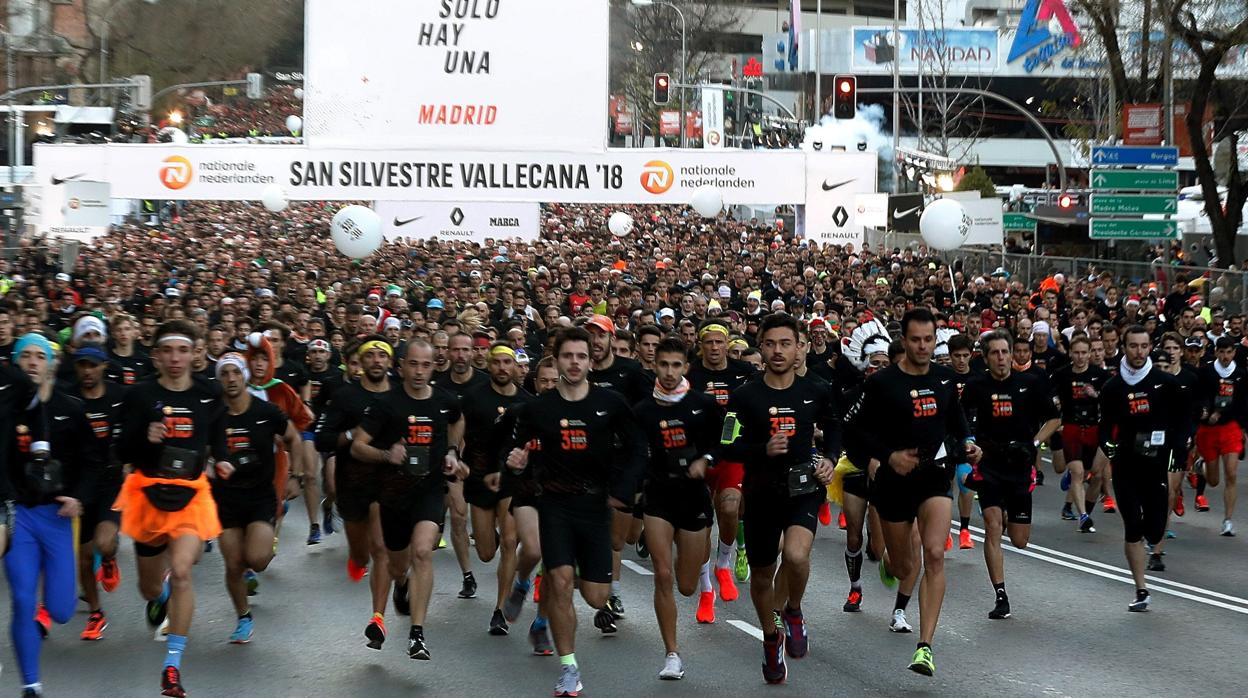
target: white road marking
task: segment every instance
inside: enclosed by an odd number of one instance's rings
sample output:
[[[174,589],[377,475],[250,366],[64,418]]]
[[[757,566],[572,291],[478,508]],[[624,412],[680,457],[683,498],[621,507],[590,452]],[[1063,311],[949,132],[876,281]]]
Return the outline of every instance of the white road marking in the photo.
[[[621,562],[622,566],[627,568],[636,573],[643,576],[653,576],[653,572],[632,561],[624,558]]]
[[[760,629],[745,621],[734,619],[730,619],[725,622],[729,625],[760,641],[763,639],[763,633]]]
[[[1047,548],[1030,544],[1027,549],[1018,549],[1004,543],[1002,549],[1067,568],[1134,586],[1134,581],[1129,570]],[[1183,584],[1149,575],[1145,577],[1150,583],[1149,590],[1248,615],[1248,600],[1190,585]],[[973,539],[982,543],[985,530],[970,525]],[[1213,598],[1207,598],[1180,591],[1176,588],[1186,589]],[[1223,599],[1243,604],[1243,606],[1232,605],[1214,599]]]

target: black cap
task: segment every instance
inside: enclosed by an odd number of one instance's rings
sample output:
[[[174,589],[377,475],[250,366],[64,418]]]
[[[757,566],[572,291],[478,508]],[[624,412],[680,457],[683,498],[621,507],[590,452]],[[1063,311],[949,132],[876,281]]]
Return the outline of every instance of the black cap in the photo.
[[[1201,341],[1198,337],[1193,336],[1188,338],[1184,341],[1184,348],[1202,348],[1203,345]]]

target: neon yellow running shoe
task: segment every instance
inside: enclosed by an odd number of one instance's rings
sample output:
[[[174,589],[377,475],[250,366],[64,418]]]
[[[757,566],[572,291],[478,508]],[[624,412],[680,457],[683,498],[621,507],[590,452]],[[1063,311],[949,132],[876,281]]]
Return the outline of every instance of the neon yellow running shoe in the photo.
[[[878,566],[880,580],[888,589],[895,589],[898,583],[898,579],[888,572],[885,562],[881,559]]]
[[[918,647],[915,652],[908,668],[914,672],[926,676],[933,676],[935,671],[935,667],[930,647]]]

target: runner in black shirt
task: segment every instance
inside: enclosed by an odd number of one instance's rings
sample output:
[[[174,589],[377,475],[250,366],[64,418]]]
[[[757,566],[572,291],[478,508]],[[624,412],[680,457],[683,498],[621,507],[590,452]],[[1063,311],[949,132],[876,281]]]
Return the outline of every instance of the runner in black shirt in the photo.
[[[120,431],[121,413],[125,389],[104,379],[108,358],[103,348],[89,345],[81,348],[72,356],[78,383],[72,394],[83,402],[84,411],[93,436],[92,448],[103,449],[105,463],[96,480],[94,495],[83,501],[84,511],[79,524],[79,580],[90,614],[81,637],[85,640],[99,640],[108,623],[100,601],[93,555],[100,554],[100,569],[98,583],[107,592],[113,592],[120,583],[120,571],[116,561],[120,515],[112,509],[123,480],[122,465],[117,455],[116,440]]]
[[[970,479],[978,493],[984,520],[985,535],[984,556],[996,598],[994,609],[988,613],[990,619],[1008,619],[1011,613],[1005,582],[1001,543],[1004,517],[1011,542],[1018,549],[1026,548],[1030,537],[1035,464],[1039,446],[1061,425],[1057,403],[1045,380],[1030,374],[1011,372],[1011,339],[1007,331],[997,330],[980,340],[989,371],[974,377],[966,386],[961,399],[973,432],[984,454]]]
[[[970,534],[969,525],[974,503],[974,492],[966,487],[965,482],[973,470],[968,463],[959,463],[955,475],[955,483],[958,487],[959,539],[959,549],[974,549],[974,542]],[[966,385],[974,373],[971,368],[974,345],[969,335],[959,334],[949,339],[950,365],[956,375],[955,384],[960,399]]]
[[[714,575],[719,584],[720,596],[723,601],[734,601],[739,594],[734,579],[734,554],[739,533],[742,500],[741,491],[744,469],[743,463],[735,461],[718,461],[708,468],[706,482],[712,491],[718,523],[718,539],[714,561]],[[700,358],[689,367],[688,380],[692,390],[712,396],[721,410],[727,406],[731,394],[757,375],[757,371],[747,362],[729,358],[728,353],[729,330],[717,321],[708,321],[699,331]],[[708,623],[714,621],[714,595],[707,597],[705,588],[699,602],[698,622]]]
[[[309,342],[305,356],[308,361],[308,383],[310,387],[310,407],[314,416],[314,424],[319,423],[335,391],[344,384],[343,372],[339,367],[329,365],[332,349],[328,342],[322,339],[315,339]],[[305,444],[304,477],[312,484],[320,483],[323,496],[321,503],[321,530],[326,536],[334,533],[333,500],[333,452],[321,453],[315,444],[315,432],[304,432],[303,437]],[[306,502],[311,506],[316,502]]]
[[[140,591],[148,601],[148,623],[158,627],[168,614],[167,652],[161,677],[164,695],[185,696],[180,680],[180,665],[193,612],[192,567],[202,553],[204,541],[220,536],[221,528],[206,472],[227,479],[234,469],[228,460],[219,390],[192,377],[191,364],[197,329],[190,322],[175,320],[160,325],[153,334],[153,358],[159,378],[132,386],[125,397],[118,451],[122,461],[135,466],[124,482],[117,502],[122,514],[121,530],[135,540]],[[216,458],[215,465],[209,469],[206,458]]]
[[[498,551],[496,604],[488,627],[491,635],[506,635],[509,631],[508,622],[514,622],[518,616],[524,595],[509,609],[515,611],[505,618],[504,604],[513,587],[516,564],[517,540],[514,520],[509,512],[512,496],[509,480],[504,488],[498,473],[499,450],[510,432],[504,430],[502,424],[511,425],[503,416],[509,408],[528,401],[532,396],[513,383],[515,372],[515,351],[504,343],[496,343],[487,354],[487,367],[490,383],[467,392],[461,404],[465,417],[464,460],[471,472],[464,483],[465,500],[470,505],[475,546],[480,560],[489,563]]]
[[[1196,433],[1196,447],[1205,464],[1204,472],[1208,485],[1216,488],[1225,473],[1226,484],[1224,491],[1224,514],[1221,536],[1234,536],[1232,517],[1237,500],[1237,468],[1244,448],[1242,424],[1248,415],[1248,371],[1236,361],[1236,342],[1229,337],[1220,337],[1215,344],[1215,361],[1202,366],[1198,373],[1200,379],[1198,397],[1202,407],[1202,417]]]
[[[654,396],[637,404],[633,409],[649,443],[650,456],[645,498],[645,532],[655,571],[655,611],[666,653],[665,665],[658,675],[660,679],[674,680],[683,678],[684,670],[676,640],[677,613],[672,588],[674,580],[682,595],[688,597],[697,591],[701,569],[702,596],[711,595],[709,570],[704,564],[709,552],[707,530],[711,524],[712,509],[710,496],[703,477],[719,449],[719,432],[723,422],[721,409],[713,397],[692,387],[684,375],[688,367],[685,343],[675,337],[662,340],[656,351]],[[676,548],[675,565],[672,558],[673,542]]]
[[[1195,457],[1194,439],[1203,410],[1198,394],[1199,377],[1197,371],[1182,362],[1183,341],[1181,336],[1174,332],[1166,332],[1160,342],[1161,351],[1154,351],[1152,357],[1155,366],[1175,377],[1179,385],[1179,392],[1183,400],[1181,410],[1185,414],[1184,429],[1187,436],[1176,449],[1168,470],[1168,487],[1169,493],[1167,523],[1169,528],[1169,511],[1180,517],[1185,513],[1183,504],[1182,487],[1183,475],[1188,472]],[[1164,536],[1162,541],[1155,546],[1148,560],[1147,570],[1159,572],[1165,571],[1166,567],[1162,557],[1166,540]]]
[[[1092,469],[1100,477],[1098,459],[1100,411],[1099,407],[1100,393],[1110,376],[1105,369],[1091,365],[1091,342],[1086,336],[1078,336],[1071,339],[1069,351],[1071,364],[1060,368],[1053,377],[1053,387],[1061,405],[1063,445],[1065,452],[1065,464],[1069,470],[1062,483],[1069,481],[1069,494],[1062,513],[1063,519],[1078,520],[1078,530],[1086,533],[1095,531],[1091,513],[1092,505],[1086,501],[1085,472]]]
[[[226,588],[238,617],[236,627],[230,638],[231,643],[244,644],[250,641],[254,623],[249,604],[245,572],[258,573],[267,568],[275,553],[273,542],[279,495],[276,489],[276,450],[280,439],[291,455],[292,467],[297,472],[301,469],[303,452],[299,449],[300,436],[286,414],[274,404],[254,397],[248,390],[249,374],[245,357],[236,353],[228,353],[217,360],[216,375],[224,393],[226,443],[235,471],[229,480],[221,480],[213,482],[213,493],[222,527],[219,541],[224,562]]]
[[[490,384],[489,375],[472,367],[473,341],[472,335],[462,332],[448,338],[448,356],[449,368],[444,372],[435,372],[430,380],[430,384],[451,392],[461,401],[469,391]],[[477,583],[471,570],[469,557],[470,545],[467,525],[468,521],[468,507],[464,495],[464,482],[453,479],[448,486],[447,503],[451,527],[451,541],[463,578],[459,597],[464,599],[475,598],[477,590]]]
[[[125,386],[131,385],[152,374],[152,362],[136,341],[139,330],[138,324],[133,316],[122,314],[113,317],[111,328],[110,366],[106,375],[107,380]]]
[[[354,433],[368,407],[380,400],[391,390],[390,371],[393,349],[382,337],[372,334],[356,345],[347,363],[360,365],[359,381],[349,382],[337,390],[318,424],[316,442],[318,452],[334,452],[335,463],[334,476],[336,505],[343,520],[348,546],[347,574],[352,581],[359,582],[368,574],[370,558],[374,572],[368,577],[372,600],[372,616],[364,632],[371,645],[375,636],[384,641],[385,631],[384,615],[391,586],[386,564],[387,553],[382,540],[377,503],[380,497],[381,481],[376,464],[359,461],[351,456],[351,444]],[[396,599],[406,599],[396,593]]]
[[[572,606],[573,572],[577,568],[582,596],[596,610],[594,625],[604,631],[614,627],[614,616],[605,608],[610,590],[611,572],[611,510],[620,511],[633,501],[646,463],[646,442],[628,406],[617,393],[589,384],[590,337],[584,329],[570,328],[558,334],[554,348],[561,379],[557,388],[516,409],[516,425],[508,446],[507,466],[514,471],[525,470],[531,463],[541,494],[538,501],[542,555],[546,571],[542,595],[563,667],[555,695],[575,695],[580,690],[580,673],[575,658],[575,613]],[[538,450],[521,450],[534,438],[539,442]]]
[[[977,463],[981,453],[972,438],[957,396],[956,376],[951,370],[930,364],[935,344],[935,318],[928,310],[918,309],[907,312],[901,321],[904,355],[899,362],[869,377],[858,402],[851,410],[846,431],[851,450],[864,452],[870,459],[867,472],[873,481],[871,497],[883,521],[886,546],[897,569],[890,570],[893,576],[905,578],[914,564],[911,523],[917,518],[923,553],[923,573],[920,592],[920,640],[909,669],[930,676],[936,671],[930,650],[945,592],[944,549],[949,533],[951,509],[951,484],[956,466],[961,462]]]
[[[807,655],[808,639],[801,604],[810,570],[810,555],[819,509],[826,497],[824,486],[833,478],[833,460],[840,456],[840,418],[835,397],[829,386],[796,376],[801,331],[794,317],[777,313],[763,318],[758,341],[766,362],[762,379],[745,384],[730,397],[722,435],[725,456],[745,463],[744,497],[749,501],[749,515],[745,524],[746,549],[750,551],[751,597],[763,630],[764,678],[769,683],[781,683],[788,677],[784,654],[797,659]],[[783,577],[787,589],[778,594],[775,588],[776,558],[783,551]],[[780,634],[773,620],[773,611],[780,609],[785,632]],[[823,431],[823,450],[816,450],[815,429]]]
[[[350,451],[357,460],[375,463],[381,483],[380,516],[390,575],[397,580],[408,574],[409,563],[412,583],[410,602],[411,625],[407,652],[412,659],[427,660],[431,658],[422,632],[434,581],[432,554],[440,536],[438,526],[445,516],[447,478],[466,478],[467,468],[459,459],[459,444],[463,442],[464,420],[456,396],[429,384],[434,364],[432,347],[422,340],[408,342],[401,366],[403,384],[367,409]]]
[[[1124,523],[1125,553],[1136,587],[1135,599],[1128,606],[1129,611],[1147,611],[1151,600],[1145,580],[1145,550],[1140,541],[1145,540],[1155,546],[1164,538],[1167,509],[1167,471],[1175,448],[1186,440],[1182,395],[1177,380],[1171,375],[1154,367],[1150,358],[1151,338],[1142,326],[1131,326],[1123,334],[1125,349],[1118,375],[1108,381],[1101,395],[1102,422],[1101,431],[1102,448],[1110,460],[1118,508]]]

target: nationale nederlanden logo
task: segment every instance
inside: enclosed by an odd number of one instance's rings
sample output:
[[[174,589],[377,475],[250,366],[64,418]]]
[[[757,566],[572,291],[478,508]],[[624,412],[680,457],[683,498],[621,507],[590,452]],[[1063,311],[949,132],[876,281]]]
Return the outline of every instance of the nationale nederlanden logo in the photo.
[[[669,190],[674,184],[674,173],[672,167],[666,162],[658,160],[651,160],[644,165],[640,179],[641,185],[647,192],[657,195],[662,194]]]
[[[193,176],[193,168],[189,160],[182,156],[175,155],[165,158],[159,172],[159,179],[165,187],[174,190],[182,189],[191,183]]]

